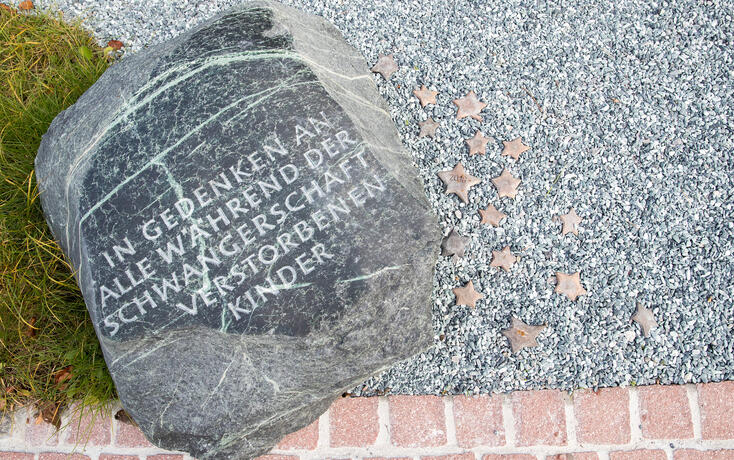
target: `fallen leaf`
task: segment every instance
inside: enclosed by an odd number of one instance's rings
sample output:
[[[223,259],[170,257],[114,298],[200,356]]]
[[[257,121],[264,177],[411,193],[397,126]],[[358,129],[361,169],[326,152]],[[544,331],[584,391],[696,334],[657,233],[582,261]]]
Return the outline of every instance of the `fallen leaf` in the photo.
[[[29,337],[35,337],[36,333],[35,322],[36,324],[37,319],[34,315],[28,322],[29,326],[25,332],[25,335]]]
[[[37,406],[36,420],[35,424],[40,424],[42,420],[55,426],[58,431],[61,425],[61,421],[62,403],[47,402]]]
[[[29,10],[34,9],[34,3],[30,0],[25,0],[21,2],[20,2],[18,6],[20,10],[28,11]]]
[[[117,420],[123,423],[130,424],[128,425],[138,426],[137,424],[129,415],[124,409],[119,409],[121,410],[117,411],[114,417]]]
[[[59,389],[63,391],[68,387],[68,383],[63,383],[72,377],[71,369],[72,371],[72,366],[67,366],[59,371],[54,375],[54,379],[55,383]]]
[[[0,3],[0,9],[6,10],[7,11],[11,13],[14,13],[15,11],[12,7],[4,3]]]
[[[122,42],[118,40],[110,40],[109,42],[108,40],[107,46],[110,47],[116,51],[118,51],[124,46]]]

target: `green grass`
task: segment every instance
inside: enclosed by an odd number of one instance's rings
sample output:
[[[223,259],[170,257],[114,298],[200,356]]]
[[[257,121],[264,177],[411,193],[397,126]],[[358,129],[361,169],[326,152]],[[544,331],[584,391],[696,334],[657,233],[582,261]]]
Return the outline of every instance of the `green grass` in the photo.
[[[42,136],[55,116],[74,102],[102,74],[109,64],[103,52],[77,23],[64,23],[58,15],[43,13],[17,13],[0,9],[0,411],[27,404],[66,405],[73,401],[81,401],[81,407],[100,406],[115,397],[114,385],[108,372],[86,308],[69,266],[47,227],[41,210],[33,163]]]

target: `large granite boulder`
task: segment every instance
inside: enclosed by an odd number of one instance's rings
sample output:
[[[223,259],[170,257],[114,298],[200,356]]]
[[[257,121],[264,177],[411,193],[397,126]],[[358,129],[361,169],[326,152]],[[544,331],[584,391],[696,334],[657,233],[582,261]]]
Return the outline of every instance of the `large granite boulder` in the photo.
[[[169,42],[147,49],[112,66],[73,106],[57,117],[44,137],[35,163],[43,207],[50,227],[72,263],[123,405],[156,446],[186,451],[199,458],[229,459],[250,458],[268,451],[280,438],[313,422],[339,394],[394,363],[426,349],[431,343],[430,295],[440,233],[409,155],[404,151],[384,101],[379,96],[365,61],[327,21],[274,2],[248,3],[219,16]]]

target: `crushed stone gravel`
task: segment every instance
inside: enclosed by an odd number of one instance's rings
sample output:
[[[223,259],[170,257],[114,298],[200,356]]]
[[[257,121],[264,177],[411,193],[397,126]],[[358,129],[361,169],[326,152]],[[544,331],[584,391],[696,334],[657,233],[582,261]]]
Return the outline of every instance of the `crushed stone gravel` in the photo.
[[[433,294],[435,346],[425,353],[397,365],[352,390],[353,395],[396,393],[417,394],[482,393],[539,388],[575,388],[716,381],[734,378],[734,5],[730,0],[561,1],[377,0],[286,0],[290,4],[329,19],[373,66],[380,54],[393,54],[400,69],[387,81],[377,73],[373,76],[423,179],[427,195],[446,235],[454,228],[471,239],[466,256],[456,264],[442,256],[437,265]],[[122,4],[105,0],[38,0],[37,5],[61,10],[67,16],[81,18],[102,44],[113,38],[123,41],[127,54],[171,37],[239,2],[232,0],[151,0]],[[470,190],[468,204],[445,192],[436,172],[453,168],[459,161],[483,182]],[[547,324],[534,347],[512,354],[502,331],[510,326],[512,315],[531,325]],[[554,272],[579,272],[587,293],[574,302],[554,292]],[[454,101],[471,91],[488,106],[481,112],[483,120],[457,119]],[[499,198],[491,180],[507,168],[522,181],[516,199]],[[484,296],[474,309],[456,305],[452,289],[471,281]],[[652,310],[659,326],[646,337],[631,319],[638,302]],[[518,260],[509,273],[490,265],[491,252],[509,245]],[[577,235],[561,235],[560,216],[573,207],[583,219]],[[486,155],[469,155],[464,141],[479,129],[490,138]],[[508,215],[499,228],[480,224],[479,210],[492,204]],[[531,148],[516,161],[500,154],[503,143],[520,136]],[[439,92],[436,104],[422,107],[412,92],[423,84]],[[430,117],[441,123],[435,138],[418,137],[418,123]]]

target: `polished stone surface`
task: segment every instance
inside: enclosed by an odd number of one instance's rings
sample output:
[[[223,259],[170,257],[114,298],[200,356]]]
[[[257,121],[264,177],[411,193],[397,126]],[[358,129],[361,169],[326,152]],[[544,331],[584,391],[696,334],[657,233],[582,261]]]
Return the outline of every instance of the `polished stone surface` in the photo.
[[[236,8],[165,44],[148,49],[113,66],[75,105],[58,116],[44,137],[36,163],[43,207],[52,231],[71,260],[124,407],[153,442],[162,447],[187,451],[200,458],[249,458],[264,453],[284,435],[310,423],[326,409],[334,397],[396,361],[426,349],[431,342],[430,296],[440,234],[422,187],[363,59],[327,21],[275,3],[259,2]]]

